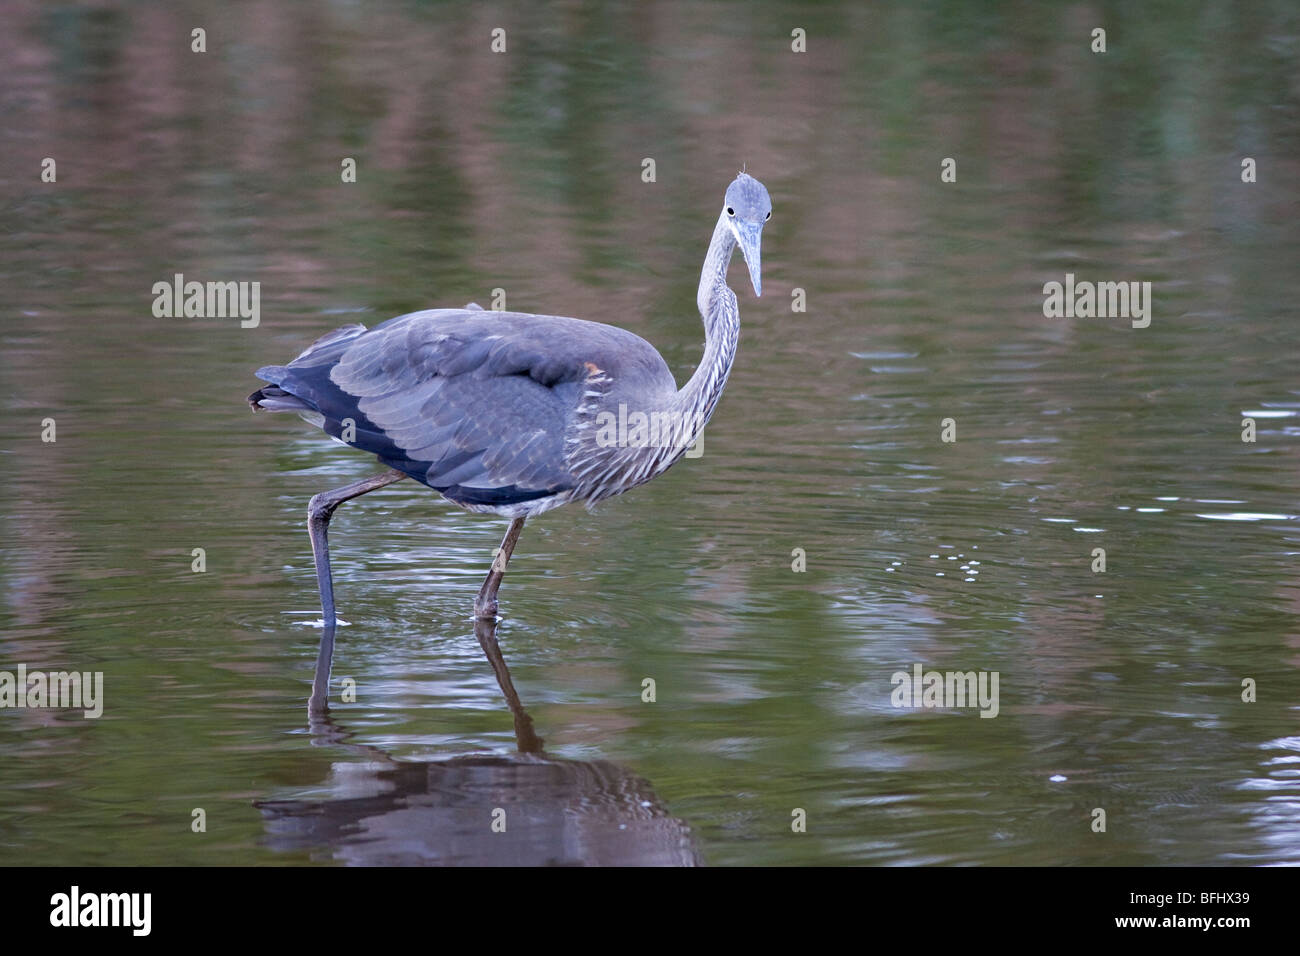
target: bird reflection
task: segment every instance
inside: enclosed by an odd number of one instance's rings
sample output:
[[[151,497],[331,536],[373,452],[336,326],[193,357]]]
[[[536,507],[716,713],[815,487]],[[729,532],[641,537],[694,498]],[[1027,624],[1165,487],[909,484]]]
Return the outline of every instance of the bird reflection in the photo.
[[[548,757],[516,692],[496,638],[495,621],[475,620],[475,634],[491,664],[513,718],[518,754],[465,754],[432,761],[397,761],[378,748],[349,742],[349,734],[327,716],[313,717],[310,726],[315,745],[340,747],[363,755],[368,759],[337,763],[326,785],[331,793],[325,798],[257,801],[266,829],[265,843],[277,851],[306,851],[314,857],[354,865],[621,865],[691,866],[701,863],[689,827],[664,809],[648,781],[608,761],[573,761]]]

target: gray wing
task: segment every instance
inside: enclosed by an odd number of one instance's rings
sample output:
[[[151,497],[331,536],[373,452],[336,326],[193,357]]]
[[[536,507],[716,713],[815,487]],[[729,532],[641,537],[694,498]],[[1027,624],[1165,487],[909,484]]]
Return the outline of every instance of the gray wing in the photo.
[[[436,310],[397,317],[369,331],[354,325],[327,335],[287,367],[266,368],[257,373],[319,413],[328,434],[341,435],[345,418],[354,421],[355,435],[352,443],[463,504],[501,506],[547,497],[572,489],[576,480],[566,461],[565,437],[592,378],[646,393],[676,388],[671,375],[655,349],[635,335],[612,326],[561,317],[474,310]]]

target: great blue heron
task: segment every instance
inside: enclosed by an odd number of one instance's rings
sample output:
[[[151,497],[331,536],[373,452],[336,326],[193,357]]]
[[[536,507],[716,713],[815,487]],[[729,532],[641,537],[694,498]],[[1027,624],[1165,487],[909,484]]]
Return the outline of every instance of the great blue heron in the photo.
[[[765,186],[743,172],[728,186],[703,267],[696,300],[707,334],[703,360],[681,390],[657,349],[635,334],[607,324],[563,317],[483,310],[477,306],[416,312],[390,319],[370,330],[357,323],[327,333],[288,365],[262,367],[255,374],[270,384],[248,396],[253,410],[294,411],[340,441],[376,455],[391,470],[312,497],[308,523],[326,629],[310,709],[323,712],[336,618],[328,553],[327,525],[334,510],[343,502],[411,476],[467,510],[508,516],[512,521],[474,604],[476,618],[496,618],[498,587],[526,519],[573,500],[591,503],[626,491],[662,473],[685,454],[711,416],[727,380],[737,348],[739,317],[736,297],[725,280],[735,246],[740,245],[756,295],[761,295],[760,239],[772,206]]]

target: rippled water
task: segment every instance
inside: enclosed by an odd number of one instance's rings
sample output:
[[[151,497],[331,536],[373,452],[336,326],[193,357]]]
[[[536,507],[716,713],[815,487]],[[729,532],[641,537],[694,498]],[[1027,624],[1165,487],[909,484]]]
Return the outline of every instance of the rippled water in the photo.
[[[105,714],[0,710],[0,863],[531,862],[1026,864],[1278,863],[1300,861],[1299,384],[1296,339],[1300,31],[1288,4],[1194,5],[1153,18],[1116,9],[1105,61],[1086,52],[1090,18],[1077,5],[1013,21],[941,4],[821,7],[793,25],[784,6],[668,5],[614,12],[508,8],[509,53],[487,51],[496,13],[263,3],[212,11],[207,54],[189,52],[189,18],[167,9],[17,5],[0,49],[14,82],[0,93],[0,287],[2,532],[0,667],[104,672]],[[333,563],[342,618],[334,677],[356,680],[356,698],[313,727],[304,714],[320,620],[304,517],[308,497],[377,470],[290,417],[248,414],[255,367],[285,361],[332,327],[507,293],[509,308],[615,321],[654,342],[682,382],[702,353],[694,286],[723,188],[743,161],[772,191],[761,300],[733,273],[742,313],[741,353],[700,457],[592,513],[566,508],[529,523],[503,588],[499,644],[546,756],[516,756],[515,724],[468,616],[504,522],[459,512],[409,481],[342,506],[333,523]],[[151,287],[174,275],[262,282],[262,323],[153,317]],[[1153,282],[1153,321],[1043,318],[1043,288],[1065,278]],[[999,672],[999,714],[892,707],[892,673],[924,669]],[[494,845],[485,834],[497,807],[517,823]],[[789,53],[789,30],[809,29],[809,54]],[[1258,158],[1259,182],[1240,182],[1241,156]],[[58,159],[58,184],[38,182],[44,156]],[[358,158],[358,182],[338,182],[343,156]],[[957,158],[958,182],[939,182],[944,156]],[[657,159],[657,183],[641,182],[645,156]]]

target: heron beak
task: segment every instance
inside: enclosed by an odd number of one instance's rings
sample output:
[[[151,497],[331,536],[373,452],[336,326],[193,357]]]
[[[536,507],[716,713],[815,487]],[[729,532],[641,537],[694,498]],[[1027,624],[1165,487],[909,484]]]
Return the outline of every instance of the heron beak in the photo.
[[[747,264],[756,296],[761,297],[761,268],[760,251],[762,224],[750,224],[731,220],[729,224]]]

